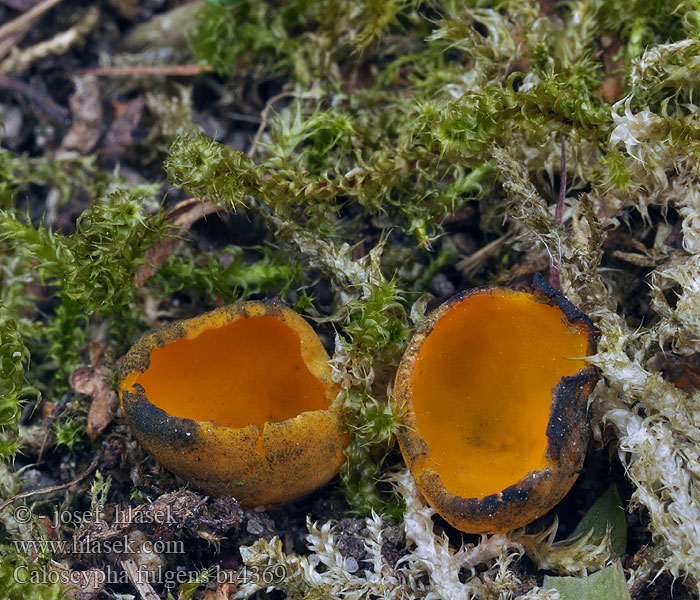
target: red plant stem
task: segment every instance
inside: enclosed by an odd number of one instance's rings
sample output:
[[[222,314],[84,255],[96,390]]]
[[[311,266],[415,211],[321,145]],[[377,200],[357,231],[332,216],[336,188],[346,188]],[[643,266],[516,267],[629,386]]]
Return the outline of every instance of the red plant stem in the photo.
[[[567,179],[566,166],[566,159],[565,138],[563,134],[561,136],[561,161],[559,194],[555,211],[555,221],[558,225],[562,224]],[[560,290],[559,264],[557,259],[550,257],[549,282],[554,289]]]

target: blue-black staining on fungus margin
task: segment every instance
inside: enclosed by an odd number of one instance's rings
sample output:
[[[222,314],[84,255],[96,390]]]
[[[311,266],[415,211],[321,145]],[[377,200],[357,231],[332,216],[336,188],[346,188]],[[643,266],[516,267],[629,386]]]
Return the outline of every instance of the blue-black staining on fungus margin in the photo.
[[[119,368],[119,381],[123,380],[128,373],[137,371],[144,374],[150,365],[150,355],[155,348],[159,348],[186,336],[186,330],[180,321],[175,321],[164,325],[158,329],[143,334],[132,346],[125,356]],[[155,340],[154,344],[149,340]]]
[[[540,273],[534,273],[532,285],[535,291],[541,294],[554,303],[562,312],[569,322],[574,323],[581,323],[585,325],[589,332],[589,342],[591,347],[595,349],[595,330],[592,321],[564,296],[564,294],[551,286],[545,280]]]
[[[596,373],[593,368],[589,368],[576,375],[562,378],[554,389],[553,394],[553,400],[546,432],[548,440],[547,455],[551,460],[559,460],[563,450],[569,446],[568,437],[572,435],[578,435],[578,443],[587,444],[589,432],[588,425],[590,417],[587,413],[587,397],[591,389]]]
[[[134,384],[134,388],[138,390],[136,394],[127,390],[123,391],[123,410],[130,421],[135,427],[139,436],[149,436],[177,450],[194,446],[198,432],[197,424],[192,420],[170,415],[150,402],[146,397],[141,386]]]
[[[516,505],[527,502],[529,498],[532,486],[530,485],[523,485],[526,480],[522,480],[519,484],[513,485],[503,490],[502,495],[503,502],[507,504]]]

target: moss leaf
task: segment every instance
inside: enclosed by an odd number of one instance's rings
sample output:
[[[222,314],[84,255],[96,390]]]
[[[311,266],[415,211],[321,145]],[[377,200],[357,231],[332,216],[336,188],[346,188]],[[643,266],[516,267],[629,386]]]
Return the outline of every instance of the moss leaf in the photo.
[[[543,588],[549,590],[555,590],[559,592],[561,600],[630,600],[630,596],[620,562],[618,561],[613,565],[588,577],[563,577],[545,576]]]
[[[591,543],[599,543],[609,531],[611,549],[617,557],[624,554],[626,548],[627,526],[625,514],[619,494],[615,485],[611,484],[596,502],[590,508],[581,520],[569,538],[573,541],[593,530],[590,540]]]

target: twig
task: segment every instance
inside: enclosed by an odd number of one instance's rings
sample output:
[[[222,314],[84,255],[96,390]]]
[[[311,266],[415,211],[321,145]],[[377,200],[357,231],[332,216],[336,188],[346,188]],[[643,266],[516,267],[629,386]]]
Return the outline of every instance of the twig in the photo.
[[[32,25],[42,14],[63,0],[44,0],[31,9],[0,27],[0,39],[17,32]]]
[[[498,253],[506,240],[511,236],[510,232],[487,244],[478,250],[457,263],[455,267],[460,273],[468,277],[472,276],[478,272],[488,258]]]
[[[1,3],[15,10],[19,11],[24,12],[39,3],[37,0],[0,0],[0,4]]]
[[[5,39],[0,39],[0,60],[13,48],[17,46],[26,33],[26,31],[21,31],[16,33],[8,35]]]
[[[73,73],[77,75],[118,76],[192,76],[211,71],[211,65],[186,64],[184,65],[135,65],[104,67],[78,70]]]
[[[5,59],[0,66],[0,72],[9,73],[23,71],[29,68],[33,62],[46,56],[63,54],[73,45],[89,34],[97,25],[99,17],[99,10],[95,7],[90,7],[84,17],[75,25],[71,28],[58,34],[52,38],[25,49]]]
[[[201,198],[192,198],[184,200],[175,205],[169,212],[167,218],[173,225],[165,230],[163,238],[159,244],[150,248],[145,254],[144,263],[137,268],[134,275],[134,285],[137,289],[142,287],[147,279],[153,275],[167,260],[169,255],[175,251],[183,239],[182,234],[189,230],[194,223],[210,214],[217,212],[219,208],[205,196]]]
[[[565,138],[563,134],[561,136],[561,161],[560,165],[561,169],[560,179],[559,194],[555,211],[555,221],[558,226],[562,224],[567,179],[566,166],[566,157]],[[550,260],[549,279],[550,285],[557,290],[560,290],[560,270],[558,262],[553,258]]]
[[[18,43],[23,36],[42,15],[63,0],[43,0],[41,3],[19,16],[0,27],[0,58],[4,57],[14,44]],[[5,42],[13,42],[11,45]],[[6,40],[5,38],[12,38]]]
[[[251,147],[247,156],[252,157],[255,153],[263,133],[267,125],[270,112],[274,103],[283,98],[293,96],[296,94],[291,91],[284,91],[270,98],[263,109],[260,116],[261,120],[260,125],[253,139]]]
[[[100,458],[99,454],[92,462],[86,471],[68,483],[51,486],[45,488],[19,493],[0,504],[0,512],[17,500],[37,495],[47,494],[69,488],[83,480],[96,468]]]
[[[68,125],[70,122],[70,115],[67,109],[57,104],[41,91],[20,80],[12,79],[0,76],[0,89],[10,90],[18,93],[34,104],[38,108],[51,120],[61,125]]]
[[[160,600],[160,598],[153,588],[148,582],[144,580],[143,571],[140,572],[135,562],[131,559],[121,560],[120,563],[132,584],[139,594],[142,600]]]

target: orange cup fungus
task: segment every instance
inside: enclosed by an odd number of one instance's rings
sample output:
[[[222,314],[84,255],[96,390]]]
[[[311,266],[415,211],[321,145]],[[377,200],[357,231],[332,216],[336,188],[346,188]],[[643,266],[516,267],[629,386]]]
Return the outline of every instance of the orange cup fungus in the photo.
[[[336,474],[344,460],[343,448],[346,442],[340,410],[329,406],[339,389],[332,381],[329,357],[311,326],[299,315],[279,303],[241,302],[180,322],[169,324],[140,338],[125,356],[121,369],[120,397],[123,411],[139,442],[165,467],[189,481],[195,487],[210,495],[232,495],[244,506],[275,505],[296,499],[327,483]]]
[[[394,391],[401,408],[399,440],[402,454],[426,500],[447,522],[466,533],[500,533],[520,527],[543,515],[563,497],[575,481],[586,454],[588,442],[587,399],[598,374],[583,358],[595,352],[595,339],[591,321],[537,275],[533,294],[490,286],[460,293],[436,309],[416,332],[398,368]]]

